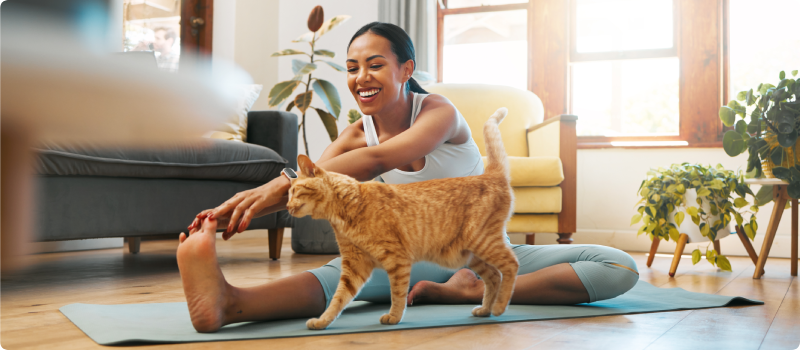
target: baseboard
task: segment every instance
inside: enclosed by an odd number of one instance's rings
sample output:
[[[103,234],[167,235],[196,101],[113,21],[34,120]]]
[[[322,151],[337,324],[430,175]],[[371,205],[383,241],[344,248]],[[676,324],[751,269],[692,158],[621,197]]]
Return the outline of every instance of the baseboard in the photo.
[[[124,238],[99,238],[97,239],[71,240],[65,241],[35,242],[31,243],[29,247],[32,254],[57,252],[91,250],[98,249],[123,248],[124,244]]]
[[[592,229],[580,229],[572,236],[574,244],[594,244],[610,246],[629,252],[649,252],[651,241],[645,235],[637,236],[635,231],[600,230]],[[720,249],[724,255],[739,256],[747,256],[747,253],[740,240],[735,234],[720,240]],[[770,257],[790,258],[791,237],[787,235],[776,235],[769,254]],[[557,234],[536,233],[536,245],[543,245],[556,244]],[[674,254],[676,242],[662,240],[658,249],[658,253]],[[710,242],[704,243],[688,243],[685,249],[685,254],[689,254],[693,250],[699,247],[703,253]],[[757,254],[760,254],[764,238],[764,232],[759,232],[753,244]],[[524,234],[513,234],[509,234],[513,244],[524,244]]]

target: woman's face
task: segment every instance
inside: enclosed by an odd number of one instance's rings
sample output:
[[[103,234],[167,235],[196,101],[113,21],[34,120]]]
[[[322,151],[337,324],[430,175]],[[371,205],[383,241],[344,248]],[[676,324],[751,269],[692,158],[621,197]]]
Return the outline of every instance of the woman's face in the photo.
[[[368,32],[355,39],[350,46],[347,56],[347,80],[349,89],[356,100],[362,112],[367,115],[377,115],[387,106],[398,100],[404,92],[403,85],[409,78],[413,70],[413,61],[410,60],[401,66],[396,56],[391,49],[391,43],[385,38]]]

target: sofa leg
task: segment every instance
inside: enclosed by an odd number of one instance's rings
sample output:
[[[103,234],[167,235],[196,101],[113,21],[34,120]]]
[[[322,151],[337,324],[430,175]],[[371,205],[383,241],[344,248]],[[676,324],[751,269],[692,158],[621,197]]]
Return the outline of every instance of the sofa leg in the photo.
[[[284,228],[279,228],[275,229],[268,229],[269,239],[269,255],[272,260],[276,260],[280,258],[281,251],[284,231]]]
[[[527,233],[526,236],[526,244],[529,245],[534,245],[535,243],[535,233]]]
[[[125,243],[127,243],[129,252],[133,254],[135,254],[139,253],[140,249],[141,237],[125,237]]]
[[[559,244],[570,244],[574,241],[573,240],[571,237],[573,233],[558,233],[559,238],[557,240]]]

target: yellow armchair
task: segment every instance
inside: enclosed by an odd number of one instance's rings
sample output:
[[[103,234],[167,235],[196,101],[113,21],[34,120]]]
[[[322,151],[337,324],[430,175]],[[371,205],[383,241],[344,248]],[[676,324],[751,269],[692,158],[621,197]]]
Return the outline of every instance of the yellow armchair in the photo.
[[[575,125],[577,117],[567,114],[544,121],[542,101],[532,92],[505,86],[470,84],[437,84],[424,87],[428,92],[445,96],[457,107],[468,123],[481,154],[486,155],[482,127],[490,115],[499,107],[507,107],[509,112],[500,127],[505,148],[509,158],[512,179],[511,183],[515,196],[514,214],[508,224],[507,232],[527,233],[526,243],[533,244],[535,233],[557,233],[561,244],[571,244],[576,222],[576,136]]]

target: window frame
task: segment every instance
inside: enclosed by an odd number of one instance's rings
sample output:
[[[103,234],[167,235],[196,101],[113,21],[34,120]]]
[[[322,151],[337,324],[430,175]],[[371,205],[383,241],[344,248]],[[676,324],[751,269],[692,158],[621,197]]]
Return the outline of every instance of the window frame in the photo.
[[[479,13],[519,10],[525,10],[530,12],[529,6],[530,0],[526,3],[507,4],[499,5],[487,5],[468,7],[448,8],[448,0],[437,0],[437,82],[441,83],[443,80],[443,57],[444,35],[444,17],[448,15],[453,15]],[[530,23],[528,23],[528,33],[530,30]],[[527,19],[530,19],[529,14]]]
[[[675,0],[674,49],[679,60],[679,136],[578,136],[578,148],[625,148],[722,147],[722,136],[726,129],[718,119],[718,109],[729,99],[729,37],[728,0],[695,1],[691,0]],[[438,65],[437,69],[438,81],[442,82],[443,20],[445,15],[452,14],[512,10],[527,5],[528,21],[528,89],[533,92],[542,100],[545,111],[545,120],[570,112],[571,73],[569,65],[587,57],[574,56],[571,24],[574,20],[575,0],[532,0],[525,4],[497,5],[451,9],[446,8],[446,0],[438,0],[437,11]],[[645,146],[616,146],[611,143],[621,142],[651,142],[655,144]],[[650,57],[656,52],[631,52],[627,58],[640,58]],[[666,145],[680,140],[685,146]],[[700,37],[693,33],[703,33]]]

